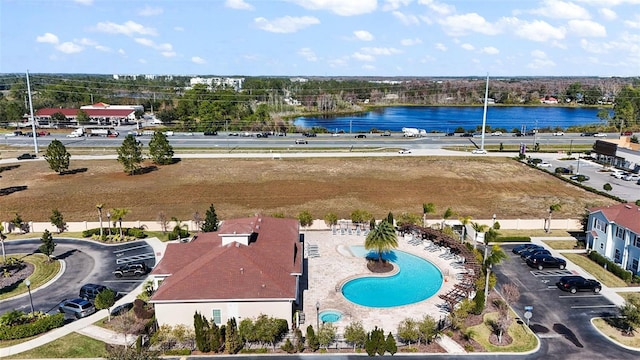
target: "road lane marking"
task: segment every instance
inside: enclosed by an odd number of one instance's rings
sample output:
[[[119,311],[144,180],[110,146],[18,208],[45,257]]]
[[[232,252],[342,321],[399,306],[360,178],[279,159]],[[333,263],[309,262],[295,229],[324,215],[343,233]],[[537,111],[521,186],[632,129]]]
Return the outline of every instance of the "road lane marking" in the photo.
[[[150,246],[148,245],[141,245],[139,246],[135,246],[123,249],[114,250],[113,253],[125,252],[128,251],[136,249],[145,248]]]
[[[572,309],[579,309],[598,308],[617,308],[618,306],[614,304],[610,304],[608,305],[583,305],[571,306]]]
[[[563,298],[582,298],[597,297],[601,297],[604,295],[598,294],[594,294],[592,295],[561,295],[558,297]]]

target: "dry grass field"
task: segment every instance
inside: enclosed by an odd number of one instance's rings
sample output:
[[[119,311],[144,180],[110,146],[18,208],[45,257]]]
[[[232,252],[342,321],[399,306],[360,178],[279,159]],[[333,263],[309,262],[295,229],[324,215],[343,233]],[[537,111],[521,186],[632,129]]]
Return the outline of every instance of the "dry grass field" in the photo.
[[[87,169],[73,174],[59,175],[51,171],[45,161],[28,162],[5,166],[0,173],[0,189],[26,185],[26,189],[0,196],[0,220],[9,221],[18,213],[27,221],[47,221],[54,207],[62,212],[66,221],[97,221],[96,204],[103,203],[106,208],[126,208],[131,210],[124,220],[153,220],[161,210],[170,218],[189,220],[197,210],[201,215],[213,203],[220,218],[247,216],[260,212],[269,215],[276,213],[293,216],[304,210],[310,211],[315,218],[322,218],[327,212],[334,212],[341,218],[347,218],[354,209],[365,209],[379,219],[390,211],[397,215],[403,212],[422,213],[422,203],[433,202],[436,206],[436,213],[430,217],[440,218],[446,208],[450,207],[459,214],[485,220],[495,213],[500,218],[544,218],[550,203],[561,203],[563,208],[553,217],[578,217],[586,207],[610,204],[614,201],[590,193],[511,159],[497,158],[406,157],[376,158],[362,158],[252,159],[185,159],[175,164],[161,167],[142,175],[130,176],[124,173],[120,164],[116,160],[71,161],[71,169]]]

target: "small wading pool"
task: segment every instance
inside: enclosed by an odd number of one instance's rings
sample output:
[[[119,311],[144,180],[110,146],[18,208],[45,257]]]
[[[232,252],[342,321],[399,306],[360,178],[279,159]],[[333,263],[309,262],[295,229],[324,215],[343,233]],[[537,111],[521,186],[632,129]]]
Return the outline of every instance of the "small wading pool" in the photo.
[[[342,317],[342,313],[340,311],[334,310],[324,310],[319,313],[319,319],[324,323],[331,323],[339,321]]]

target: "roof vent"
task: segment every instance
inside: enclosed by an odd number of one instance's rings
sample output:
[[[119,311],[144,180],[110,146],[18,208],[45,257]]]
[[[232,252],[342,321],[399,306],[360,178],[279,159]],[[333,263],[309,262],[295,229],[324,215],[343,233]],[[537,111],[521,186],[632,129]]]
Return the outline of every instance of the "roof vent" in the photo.
[[[632,208],[631,205],[627,204],[625,204],[625,208],[630,209]]]
[[[258,218],[258,222],[261,222],[262,219],[260,218]]]
[[[261,285],[262,288],[266,288],[266,285],[264,284]]]
[[[244,268],[240,268],[240,273],[243,274],[244,272]]]

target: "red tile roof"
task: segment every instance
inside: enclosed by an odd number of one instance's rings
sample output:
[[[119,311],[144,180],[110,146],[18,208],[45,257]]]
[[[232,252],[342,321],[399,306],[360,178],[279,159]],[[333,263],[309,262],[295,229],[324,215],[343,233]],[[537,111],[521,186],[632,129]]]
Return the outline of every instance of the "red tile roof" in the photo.
[[[257,216],[252,218],[225,220],[218,232],[203,233],[190,243],[181,243],[169,244],[162,259],[151,273],[155,275],[171,275],[162,282],[151,302],[180,301],[251,299],[295,299],[297,288],[296,274],[302,274],[302,245],[299,241],[298,223],[297,219],[285,219]],[[242,233],[256,232],[257,236],[248,246],[235,242],[223,246],[220,234],[241,233],[238,229],[243,229]]]
[[[603,213],[607,220],[632,231],[637,234],[640,234],[640,206],[630,203],[620,204],[610,206],[598,207],[588,209],[591,213],[599,211]]]
[[[82,111],[86,112],[89,117],[126,117],[135,112],[134,110],[126,109],[110,109],[107,108],[103,109],[82,109]],[[58,112],[62,113],[67,117],[75,117],[80,109],[58,108],[43,108],[36,111],[36,116],[50,116]]]

